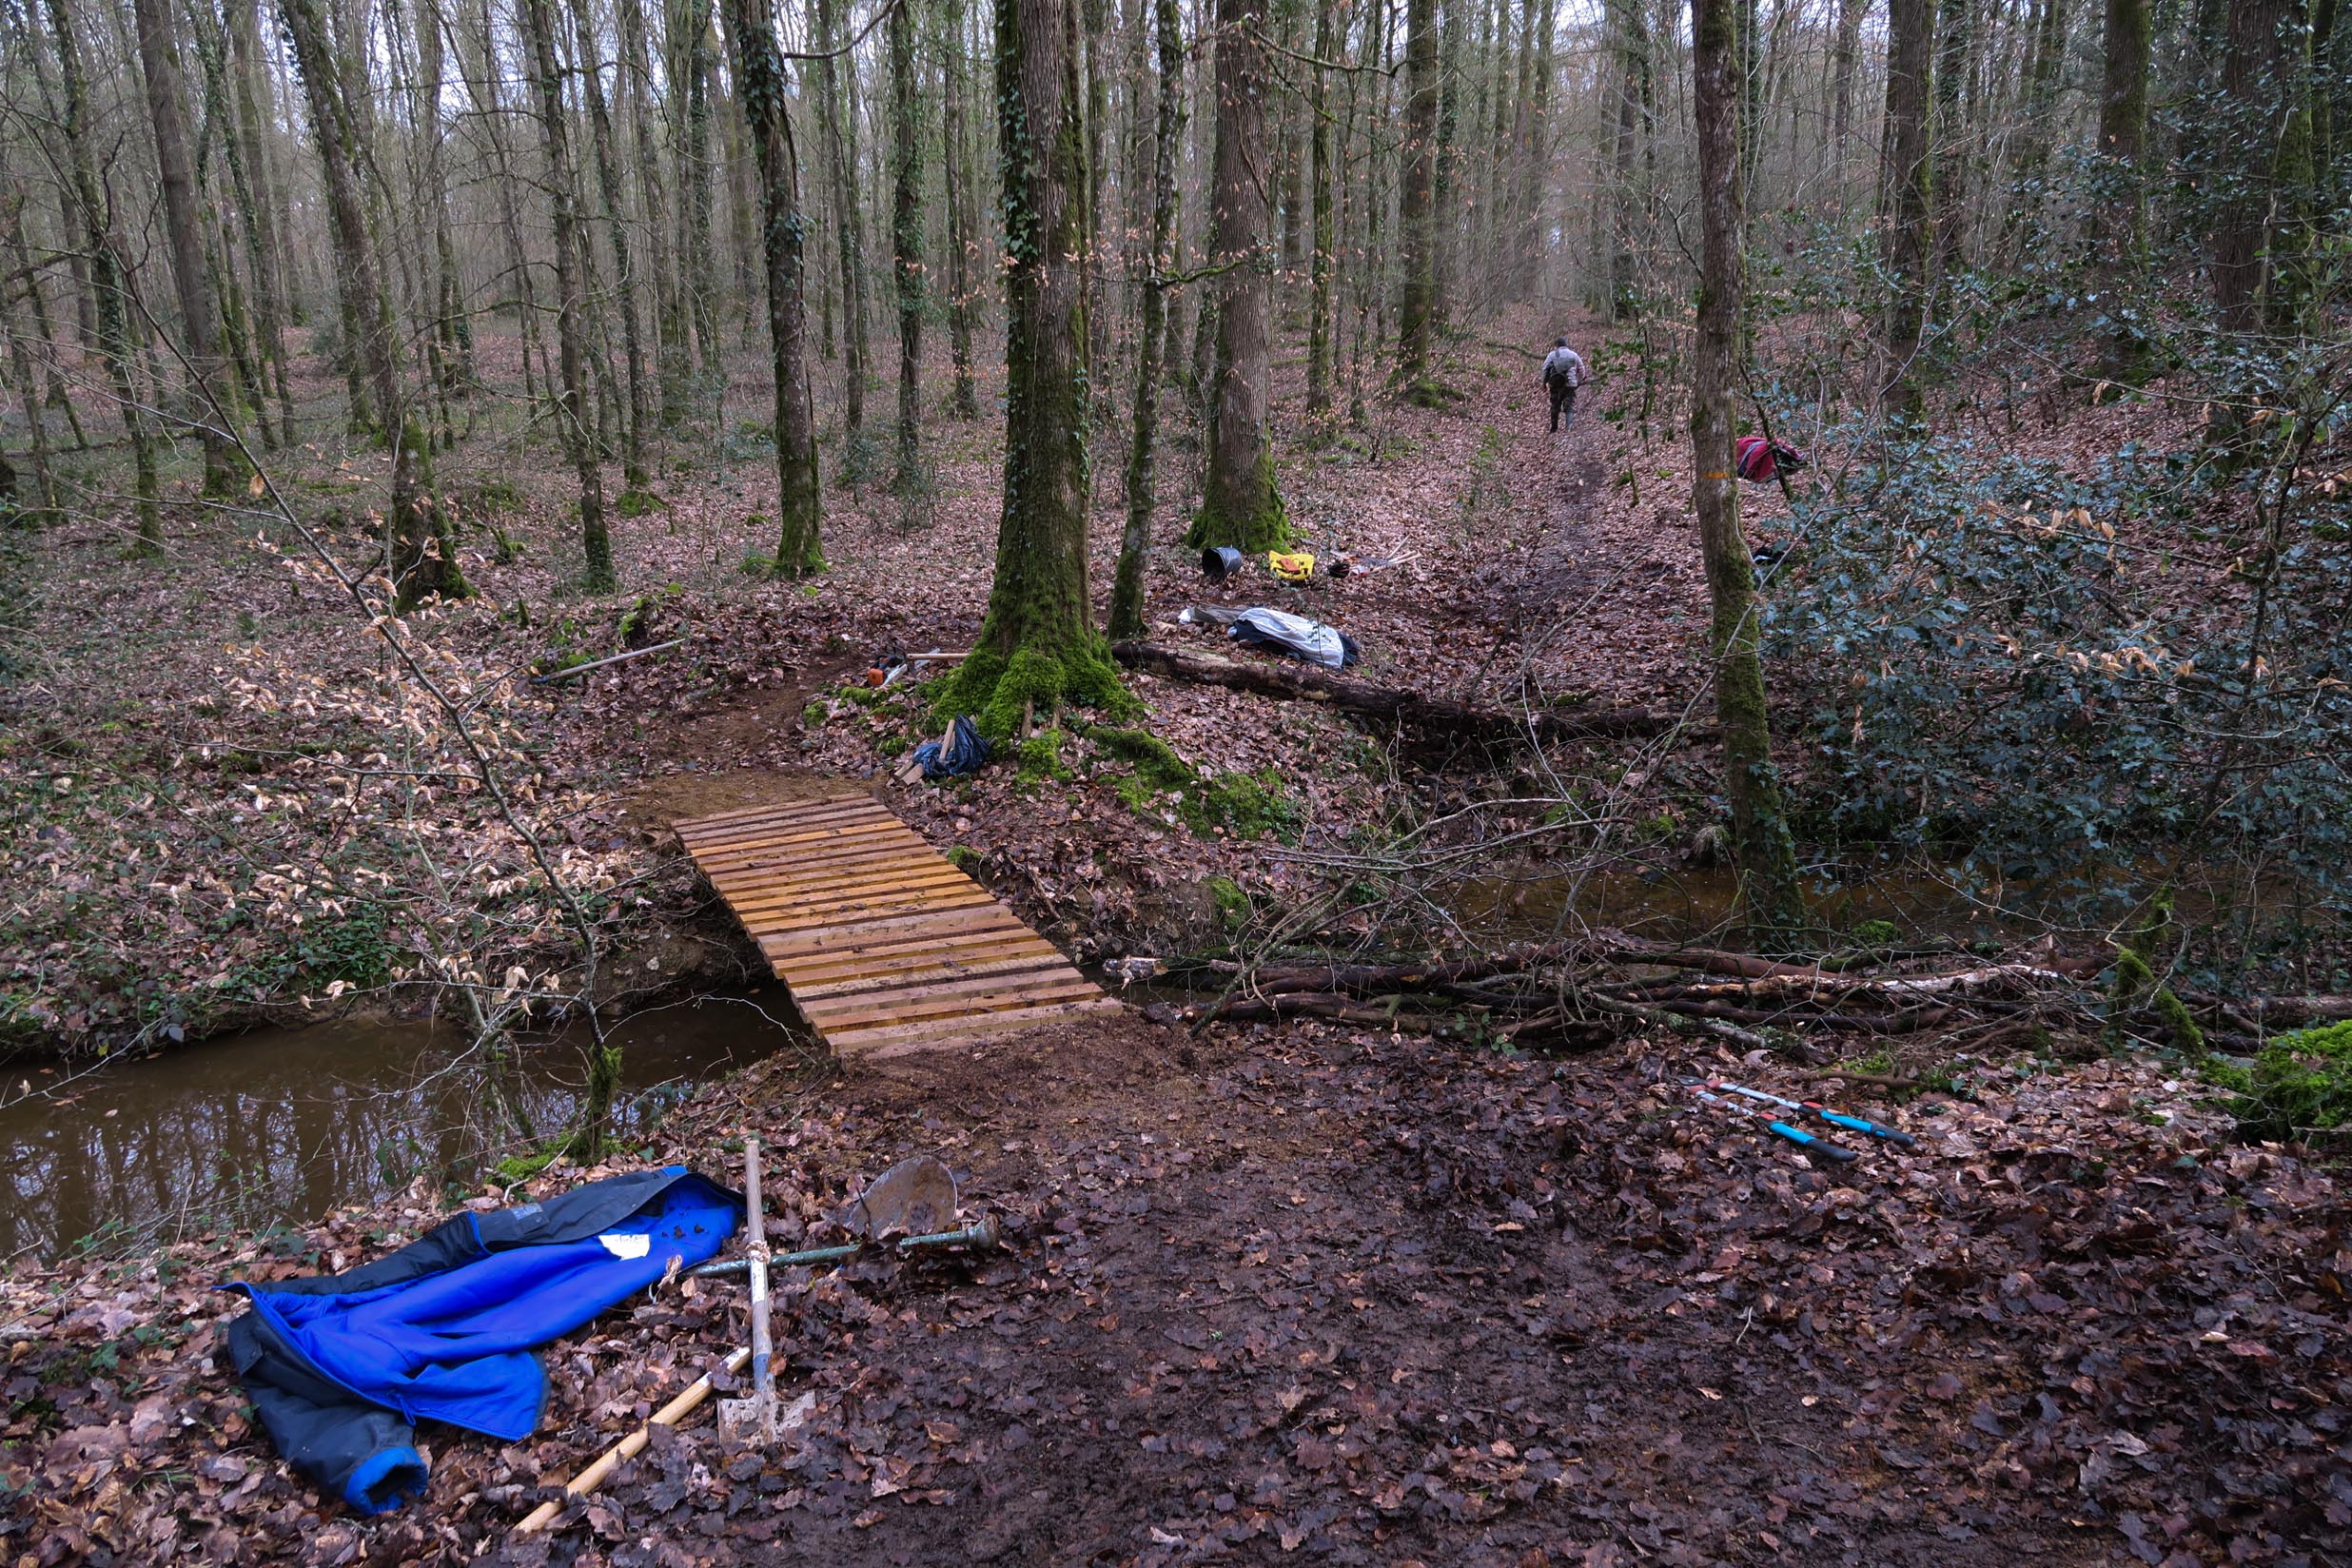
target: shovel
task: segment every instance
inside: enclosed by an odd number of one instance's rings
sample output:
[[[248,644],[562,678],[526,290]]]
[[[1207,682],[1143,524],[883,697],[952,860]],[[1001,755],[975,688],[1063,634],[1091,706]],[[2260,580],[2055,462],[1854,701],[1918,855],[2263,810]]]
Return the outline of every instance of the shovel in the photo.
[[[745,1185],[751,1295],[751,1360],[754,1394],[748,1400],[722,1400],[719,1404],[719,1423],[722,1431],[743,1440],[755,1435],[762,1443],[773,1443],[776,1436],[768,1269],[770,1259],[762,1202],[759,1140],[755,1135],[745,1140]]]

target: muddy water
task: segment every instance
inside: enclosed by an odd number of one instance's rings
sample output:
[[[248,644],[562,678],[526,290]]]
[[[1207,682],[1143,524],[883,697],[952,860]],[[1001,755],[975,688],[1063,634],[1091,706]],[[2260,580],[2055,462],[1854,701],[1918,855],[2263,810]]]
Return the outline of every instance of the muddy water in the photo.
[[[426,1025],[351,1023],[260,1031],[178,1049],[148,1060],[111,1062],[70,1081],[63,1069],[1,1064],[0,1259],[96,1245],[111,1250],[229,1225],[257,1229],[309,1223],[336,1207],[386,1196],[421,1175],[467,1183],[521,1141],[493,1111],[486,1070],[457,1033]],[[778,987],[640,1013],[614,1029],[624,1049],[624,1093],[616,1114],[623,1135],[643,1132],[693,1088],[779,1049],[803,1049],[810,1042]],[[557,1037],[518,1047],[513,1068],[528,1116],[541,1133],[559,1129],[576,1107],[585,1067],[578,1038]]]

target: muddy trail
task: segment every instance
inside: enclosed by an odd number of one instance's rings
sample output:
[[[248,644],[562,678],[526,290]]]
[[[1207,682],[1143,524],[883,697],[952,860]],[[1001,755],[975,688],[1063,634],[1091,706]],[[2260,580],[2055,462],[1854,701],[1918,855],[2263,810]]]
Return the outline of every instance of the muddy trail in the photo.
[[[2064,1077],[1989,1069],[1974,1100],[1931,1095],[1894,1111],[1920,1142],[1829,1175],[1667,1087],[1691,1062],[1642,1045],[1556,1062],[1306,1026],[1188,1035],[1135,1018],[1054,1031],[806,1088],[758,1067],[696,1104],[654,1153],[726,1174],[723,1140],[755,1129],[772,1142],[772,1239],[815,1238],[857,1180],[911,1152],[935,1152],[961,1176],[967,1212],[1000,1215],[1008,1245],[995,1256],[787,1275],[777,1290],[784,1392],[815,1396],[809,1425],[775,1452],[731,1446],[703,1421],[661,1439],[546,1537],[510,1538],[515,1519],[744,1334],[740,1288],[699,1282],[657,1294],[549,1348],[553,1399],[538,1438],[511,1447],[428,1428],[436,1479],[422,1506],[367,1522],[325,1505],[268,1452],[220,1357],[220,1276],[269,1279],[359,1260],[435,1216],[349,1215],[290,1251],[249,1245],[10,1284],[10,1558],[40,1564],[165,1560],[692,1565],[798,1556],[834,1563],[1401,1563],[2323,1561],[2352,1547],[2342,1445],[2344,1206],[2333,1182],[2278,1155],[2221,1146],[2225,1124],[2151,1071],[2107,1063]]]

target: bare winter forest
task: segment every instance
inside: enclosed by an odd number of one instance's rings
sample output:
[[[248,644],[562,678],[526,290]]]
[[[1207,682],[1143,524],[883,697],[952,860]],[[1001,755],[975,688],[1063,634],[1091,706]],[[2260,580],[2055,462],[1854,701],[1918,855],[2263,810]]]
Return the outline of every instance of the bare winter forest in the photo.
[[[2352,37],[2326,0],[0,0],[0,1562],[959,1563],[2323,1563],[2352,1548]]]

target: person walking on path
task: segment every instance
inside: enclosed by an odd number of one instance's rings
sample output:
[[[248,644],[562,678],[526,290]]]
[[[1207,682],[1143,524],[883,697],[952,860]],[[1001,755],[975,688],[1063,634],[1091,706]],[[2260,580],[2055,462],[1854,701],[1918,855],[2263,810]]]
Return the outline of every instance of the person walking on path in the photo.
[[[1561,336],[1542,363],[1542,379],[1550,394],[1551,432],[1557,433],[1565,426],[1572,427],[1576,391],[1588,376],[1585,362],[1569,346],[1567,337]]]

